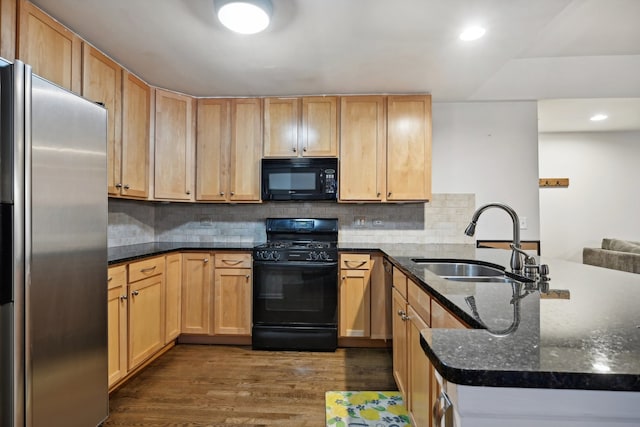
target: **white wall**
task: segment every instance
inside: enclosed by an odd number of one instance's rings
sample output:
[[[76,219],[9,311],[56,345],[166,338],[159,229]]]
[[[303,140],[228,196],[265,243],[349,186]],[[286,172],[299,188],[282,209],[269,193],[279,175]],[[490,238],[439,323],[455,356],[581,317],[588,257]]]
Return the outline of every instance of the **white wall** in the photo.
[[[476,207],[487,203],[496,202],[504,203],[514,208],[520,217],[526,217],[528,224],[527,230],[521,230],[521,239],[539,240],[538,156],[537,102],[480,102],[458,103],[433,103],[433,193],[476,193]],[[505,212],[493,209],[482,214],[475,235],[480,239],[512,239],[512,222]]]
[[[582,247],[600,247],[602,238],[609,237],[640,241],[640,132],[630,132],[551,133],[539,135],[539,163],[540,177],[567,177],[571,180],[568,188],[540,188],[541,229],[542,247],[545,255],[582,262]]]

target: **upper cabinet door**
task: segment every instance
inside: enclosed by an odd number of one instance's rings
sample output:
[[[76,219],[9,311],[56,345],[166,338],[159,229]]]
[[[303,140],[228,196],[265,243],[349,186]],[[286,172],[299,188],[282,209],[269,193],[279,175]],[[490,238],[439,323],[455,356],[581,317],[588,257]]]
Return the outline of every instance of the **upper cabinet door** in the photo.
[[[300,102],[298,98],[266,98],[264,101],[264,157],[297,157],[299,154],[298,139],[299,133],[299,106]]]
[[[407,201],[428,200],[431,196],[431,95],[417,95],[415,96],[389,96],[387,105],[388,111],[387,158],[387,201]]]
[[[122,68],[116,63],[88,44],[83,42],[83,64],[82,95],[92,101],[102,103],[108,111],[107,138],[108,175],[107,180],[109,195],[119,195],[121,184],[121,156],[122,134],[121,126],[122,120]]]
[[[319,96],[317,97],[304,97],[302,100],[302,128],[300,142],[302,150],[302,156],[313,157],[338,157],[338,97],[332,96]]]
[[[193,133],[194,135],[193,98],[188,96],[164,90],[156,89],[155,96],[155,147],[154,182],[154,199],[181,200],[194,200],[194,170],[195,156]]]
[[[76,93],[80,93],[81,85],[81,41],[79,37],[26,0],[19,0],[19,14],[17,58],[32,66],[34,73]]]
[[[124,72],[123,81],[123,131],[122,154],[122,187],[121,192],[123,196],[147,198],[149,190],[149,162],[151,89],[147,84],[128,72]]]
[[[230,134],[230,101],[225,99],[198,99],[197,114],[196,159],[197,163],[196,170],[196,199],[200,201],[218,201],[223,202],[227,200],[229,191]]]
[[[262,134],[262,106],[261,99],[249,98],[232,99],[231,106],[231,172],[229,201],[236,201],[245,202],[260,201]]]
[[[13,62],[15,58],[17,17],[17,5],[15,0],[0,0],[0,57]]]
[[[383,96],[354,96],[341,98],[340,156],[339,169],[340,200],[347,201],[382,201],[385,190],[385,158],[386,128],[385,100]]]

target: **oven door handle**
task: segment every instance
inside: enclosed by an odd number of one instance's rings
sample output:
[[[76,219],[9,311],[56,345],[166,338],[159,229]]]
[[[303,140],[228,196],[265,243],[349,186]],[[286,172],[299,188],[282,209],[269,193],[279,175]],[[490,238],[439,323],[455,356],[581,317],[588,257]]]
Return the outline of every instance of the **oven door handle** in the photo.
[[[338,266],[338,261],[332,262],[288,262],[258,261],[254,261],[254,266],[266,267],[287,268],[334,268]]]

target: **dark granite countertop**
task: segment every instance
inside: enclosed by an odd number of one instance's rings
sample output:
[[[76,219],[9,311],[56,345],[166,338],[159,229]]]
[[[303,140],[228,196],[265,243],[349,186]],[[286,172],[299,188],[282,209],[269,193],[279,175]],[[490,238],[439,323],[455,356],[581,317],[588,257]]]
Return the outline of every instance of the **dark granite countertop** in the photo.
[[[550,291],[515,289],[508,283],[470,283],[445,280],[413,262],[412,257],[479,260],[504,266],[509,266],[510,251],[495,249],[470,249],[461,247],[458,254],[451,248],[445,253],[415,252],[413,256],[395,256],[392,249],[386,253],[440,302],[474,328],[461,330],[429,329],[422,331],[421,346],[443,378],[457,384],[478,386],[640,391],[640,275],[543,257],[537,259],[550,266]],[[472,297],[478,313],[475,317],[468,297]]]
[[[640,275],[553,259],[536,258],[550,266],[550,288],[561,292],[524,291],[506,283],[455,282],[443,279],[413,262],[411,258],[428,258],[474,260],[505,266],[509,265],[510,251],[495,249],[476,249],[473,245],[429,244],[339,243],[340,251],[381,251],[444,306],[474,329],[434,329],[422,330],[422,348],[444,379],[457,384],[478,386],[640,391]],[[109,248],[109,263],[113,264],[179,250],[248,250],[262,242],[236,243],[165,243],[161,242]],[[472,311],[469,297],[473,297],[477,314]]]
[[[219,250],[242,251],[249,251],[255,246],[262,242],[153,242],[122,246],[108,247],[108,261],[109,265],[132,261],[150,256],[159,255],[171,252],[192,250],[196,251]]]

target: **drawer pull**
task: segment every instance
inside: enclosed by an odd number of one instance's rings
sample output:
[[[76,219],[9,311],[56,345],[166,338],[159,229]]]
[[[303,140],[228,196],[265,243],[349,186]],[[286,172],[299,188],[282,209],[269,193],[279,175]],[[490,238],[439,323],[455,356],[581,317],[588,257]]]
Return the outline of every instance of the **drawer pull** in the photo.
[[[143,273],[151,272],[151,271],[155,270],[156,266],[151,266],[153,267],[144,268],[140,270]]]
[[[125,295],[121,295],[120,298],[121,301],[127,300],[128,298],[126,294]]]
[[[367,262],[368,261],[363,261],[359,262],[356,266],[349,265],[355,261],[344,260],[345,264],[348,268],[358,268],[366,264]]]
[[[132,296],[136,296],[139,295],[139,291],[138,290],[134,290],[132,293]]]
[[[222,262],[228,265],[237,265],[243,262],[243,260],[229,260],[223,259]]]

